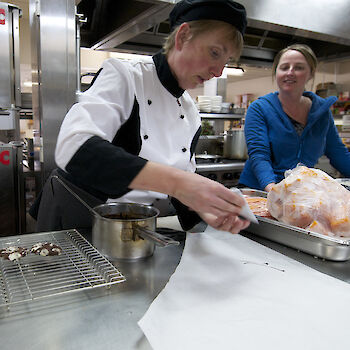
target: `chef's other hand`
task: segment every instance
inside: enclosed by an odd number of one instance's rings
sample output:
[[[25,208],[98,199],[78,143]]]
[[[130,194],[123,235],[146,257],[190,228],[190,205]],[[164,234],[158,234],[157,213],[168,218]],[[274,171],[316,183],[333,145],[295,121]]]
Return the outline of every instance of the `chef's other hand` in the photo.
[[[268,192],[274,187],[275,183],[271,183],[269,184],[265,187],[265,191]]]
[[[217,217],[211,214],[205,213],[198,213],[199,216],[209,225],[214,228],[218,230],[226,231],[231,233],[236,234],[248,227],[251,223],[247,220],[241,219],[238,216],[230,214],[225,215]]]

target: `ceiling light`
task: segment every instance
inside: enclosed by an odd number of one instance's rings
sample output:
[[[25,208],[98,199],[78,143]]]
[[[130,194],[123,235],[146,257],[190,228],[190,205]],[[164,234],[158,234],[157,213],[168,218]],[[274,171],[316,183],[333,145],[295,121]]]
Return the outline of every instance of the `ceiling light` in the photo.
[[[140,61],[147,60],[152,56],[146,55],[132,54],[128,53],[116,52],[111,52],[110,55],[110,57],[113,57],[126,60],[138,60]]]

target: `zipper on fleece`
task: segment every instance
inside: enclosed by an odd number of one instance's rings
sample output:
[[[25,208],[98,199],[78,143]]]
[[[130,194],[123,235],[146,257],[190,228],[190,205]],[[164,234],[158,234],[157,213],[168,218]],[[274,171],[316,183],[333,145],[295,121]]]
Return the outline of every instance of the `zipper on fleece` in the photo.
[[[299,147],[297,156],[298,162],[300,162],[302,147],[303,141],[301,137],[300,138]]]

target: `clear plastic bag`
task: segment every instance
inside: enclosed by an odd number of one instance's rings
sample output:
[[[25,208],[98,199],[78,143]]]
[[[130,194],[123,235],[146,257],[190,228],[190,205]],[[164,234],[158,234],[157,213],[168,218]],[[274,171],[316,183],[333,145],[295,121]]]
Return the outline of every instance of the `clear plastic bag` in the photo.
[[[268,209],[272,216],[279,221],[295,226],[332,236],[350,237],[350,192],[326,173],[318,169],[308,168],[302,165],[298,165],[297,167],[286,172],[286,178],[274,186],[267,196],[267,203]]]

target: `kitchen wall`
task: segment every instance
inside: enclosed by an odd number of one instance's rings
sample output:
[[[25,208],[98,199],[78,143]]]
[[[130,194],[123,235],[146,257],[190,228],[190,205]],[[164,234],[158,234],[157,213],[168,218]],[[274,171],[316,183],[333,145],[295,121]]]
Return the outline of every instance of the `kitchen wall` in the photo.
[[[100,67],[103,61],[111,57],[111,53],[102,51],[96,51],[82,48],[80,51],[81,51],[81,73],[94,72],[96,72]]]

